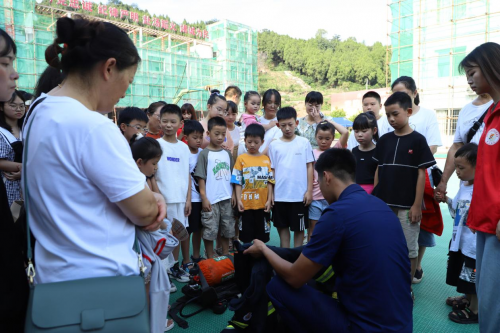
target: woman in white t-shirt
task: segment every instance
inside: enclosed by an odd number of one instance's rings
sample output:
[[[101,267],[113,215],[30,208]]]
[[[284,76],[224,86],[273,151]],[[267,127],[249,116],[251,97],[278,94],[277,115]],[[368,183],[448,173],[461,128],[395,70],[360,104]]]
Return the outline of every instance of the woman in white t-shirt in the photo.
[[[438,122],[435,111],[419,106],[419,96],[415,82],[412,77],[402,76],[395,80],[391,87],[392,92],[406,92],[412,99],[412,114],[409,120],[410,127],[424,136],[433,155],[437,152],[437,148],[442,145]],[[419,243],[419,251],[417,265],[417,269],[413,278],[413,283],[419,283],[423,277],[423,272],[421,264],[426,248],[435,246],[434,234],[430,231],[442,230],[443,226],[442,217],[438,203],[434,200],[433,195],[429,197],[428,193],[432,192],[432,186],[427,172],[426,189],[424,193],[424,202],[427,204],[432,201],[432,207],[426,206],[426,210],[423,211],[418,243]],[[430,224],[440,220],[440,226]]]
[[[135,75],[140,58],[136,48],[126,33],[113,24],[83,19],[60,18],[57,22],[57,37],[46,51],[46,59],[50,66],[61,69],[67,77],[61,87],[41,96],[44,100],[27,117],[23,133],[25,149],[29,148],[23,173],[27,180],[30,202],[29,210],[30,226],[37,241],[35,246],[36,270],[35,283],[46,283],[106,276],[139,275],[137,256],[133,249],[136,225],[148,230],[157,230],[166,214],[165,202],[161,196],[150,191],[144,183],[144,177],[135,164],[128,144],[116,125],[103,115],[112,111],[114,106],[125,94]]]

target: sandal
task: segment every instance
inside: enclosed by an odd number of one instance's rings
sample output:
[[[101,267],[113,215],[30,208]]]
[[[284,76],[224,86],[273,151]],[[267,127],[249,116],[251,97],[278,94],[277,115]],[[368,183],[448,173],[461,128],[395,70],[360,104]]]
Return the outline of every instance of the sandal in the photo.
[[[175,323],[172,319],[168,319],[167,317],[165,324],[165,329],[164,327],[165,332],[170,330],[174,328],[175,324]]]
[[[451,321],[461,324],[469,324],[478,323],[478,314],[474,314],[467,306],[465,309],[461,310],[454,310],[448,314],[449,318]]]
[[[462,296],[450,297],[449,296],[446,300],[446,304],[453,307],[458,306],[463,304],[463,305],[467,306],[469,305],[469,301],[467,299],[465,295]]]

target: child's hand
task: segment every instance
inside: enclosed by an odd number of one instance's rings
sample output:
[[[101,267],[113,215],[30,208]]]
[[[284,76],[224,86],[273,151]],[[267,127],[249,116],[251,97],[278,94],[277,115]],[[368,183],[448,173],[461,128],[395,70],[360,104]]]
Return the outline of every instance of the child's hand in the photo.
[[[276,126],[277,122],[278,121],[272,121],[268,124],[272,127]]]
[[[244,206],[241,200],[237,200],[239,201],[237,203],[239,212],[244,212]]]
[[[231,197],[231,205],[232,207],[236,207],[237,203],[236,197],[234,191],[233,192],[233,193]]]
[[[310,191],[306,191],[305,195],[304,193],[303,201],[305,206],[309,206],[311,204],[312,200],[312,193]]]
[[[184,212],[186,217],[187,217],[191,214],[192,208],[191,202],[187,202],[185,206],[185,208]]]
[[[411,223],[416,223],[420,222],[422,218],[422,214],[421,205],[415,206],[417,205],[413,205],[410,210],[409,213],[409,219]]]
[[[212,210],[211,205],[209,201],[206,197],[202,197],[202,211],[207,212],[211,212]]]
[[[499,241],[500,241],[500,219],[497,224],[496,231],[496,236]]]
[[[267,202],[266,202],[264,211],[267,213],[269,213],[271,210],[272,206],[272,202],[271,197],[270,200],[269,198]]]

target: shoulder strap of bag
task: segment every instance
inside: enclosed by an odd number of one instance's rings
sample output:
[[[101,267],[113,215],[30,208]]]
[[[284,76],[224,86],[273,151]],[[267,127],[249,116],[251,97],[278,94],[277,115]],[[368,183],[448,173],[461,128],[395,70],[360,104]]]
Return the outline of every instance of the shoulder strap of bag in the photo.
[[[477,121],[475,121],[473,125],[470,129],[467,134],[467,142],[465,143],[470,143],[473,138],[477,132],[480,128],[486,116],[491,109],[495,110],[496,106],[496,104],[492,104],[483,114]]]
[[[25,197],[25,201],[24,205],[26,214],[27,245],[27,253],[28,263],[27,274],[30,284],[33,285],[34,279],[36,274],[34,266],[32,262],[32,257],[31,236],[29,222],[29,203],[30,197],[29,192],[29,188],[27,184],[27,160],[28,152],[29,144],[28,146],[31,127],[37,114],[34,114],[30,122],[28,124],[28,117],[32,115],[36,107],[44,101],[46,97],[39,99],[31,106],[26,119],[24,126],[28,128],[26,134],[24,142],[24,146],[22,166],[22,174],[24,189]],[[141,274],[143,276],[145,269],[142,259],[137,238],[135,238],[134,245],[134,249],[138,256],[138,261]]]

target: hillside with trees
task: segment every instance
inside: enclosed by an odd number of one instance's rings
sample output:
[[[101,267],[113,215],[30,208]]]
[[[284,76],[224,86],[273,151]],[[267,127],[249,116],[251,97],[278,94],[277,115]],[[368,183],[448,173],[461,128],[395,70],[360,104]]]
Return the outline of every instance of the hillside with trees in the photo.
[[[267,64],[272,68],[276,68],[280,70],[290,70],[297,74],[308,84],[315,86],[322,86],[326,89],[335,88],[341,91],[363,90],[367,82],[370,88],[376,88],[385,87],[386,81],[386,49],[379,41],[372,46],[357,42],[355,38],[349,38],[344,41],[340,41],[340,36],[336,35],[332,39],[325,38],[326,30],[320,29],[313,38],[307,40],[294,38],[267,30],[260,32],[258,36],[258,49],[267,60]]]

